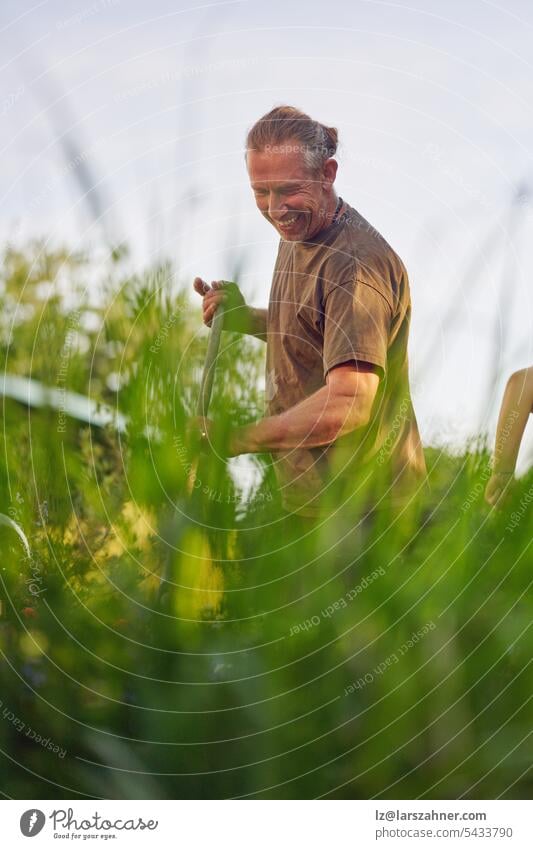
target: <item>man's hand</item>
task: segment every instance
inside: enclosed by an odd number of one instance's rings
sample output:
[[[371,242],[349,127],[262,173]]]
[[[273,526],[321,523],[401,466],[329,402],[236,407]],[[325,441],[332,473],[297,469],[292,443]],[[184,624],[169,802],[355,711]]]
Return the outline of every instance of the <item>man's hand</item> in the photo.
[[[513,473],[503,473],[493,472],[487,484],[485,491],[485,499],[488,504],[493,507],[502,507],[505,499],[509,493],[509,489],[513,479]]]
[[[196,277],[193,285],[195,291],[203,297],[203,322],[210,328],[215,311],[222,302],[225,308],[223,329],[230,331],[248,334],[250,326],[250,308],[246,305],[245,300],[237,284],[225,281],[213,281],[210,286],[200,278]]]

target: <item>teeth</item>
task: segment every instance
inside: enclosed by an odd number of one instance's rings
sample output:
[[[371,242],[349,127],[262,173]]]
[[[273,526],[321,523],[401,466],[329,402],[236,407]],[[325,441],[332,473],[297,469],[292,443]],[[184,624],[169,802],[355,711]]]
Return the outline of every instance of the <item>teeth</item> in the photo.
[[[297,219],[297,215],[295,215],[290,218],[286,219],[282,222],[280,222],[280,226],[283,227],[289,226],[293,224],[296,220]]]

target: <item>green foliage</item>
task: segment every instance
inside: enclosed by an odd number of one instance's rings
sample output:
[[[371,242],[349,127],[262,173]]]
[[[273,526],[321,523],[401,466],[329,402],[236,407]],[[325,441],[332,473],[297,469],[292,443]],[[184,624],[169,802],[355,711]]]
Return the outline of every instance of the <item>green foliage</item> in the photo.
[[[142,798],[251,797],[527,798],[532,790],[525,742],[530,729],[530,515],[533,474],[519,481],[501,511],[489,511],[482,499],[488,459],[481,446],[456,457],[435,449],[427,450],[431,489],[401,513],[389,507],[364,518],[362,494],[318,527],[282,515],[268,458],[254,458],[255,478],[245,497],[224,454],[197,456],[188,425],[194,410],[208,333],[199,320],[199,304],[178,287],[168,264],[132,277],[117,252],[96,283],[89,260],[34,244],[24,251],[6,250],[2,284],[4,371],[38,379],[53,387],[85,393],[127,416],[126,432],[92,428],[71,420],[60,428],[57,410],[29,410],[6,398],[0,457],[0,511],[14,519],[30,539],[30,558],[11,526],[1,525],[0,742],[6,767],[2,790],[12,798]],[[262,415],[260,384],[263,350],[258,341],[224,333],[211,411],[222,447],[229,428]],[[86,295],[89,277],[105,294],[97,307]]]

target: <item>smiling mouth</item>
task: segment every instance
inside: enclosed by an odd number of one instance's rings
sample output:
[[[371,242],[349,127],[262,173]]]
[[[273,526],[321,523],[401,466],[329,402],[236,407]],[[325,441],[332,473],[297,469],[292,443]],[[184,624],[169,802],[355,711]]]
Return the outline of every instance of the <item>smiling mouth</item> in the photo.
[[[299,218],[299,214],[295,214],[288,216],[281,221],[276,222],[278,227],[281,229],[290,229],[297,222]]]

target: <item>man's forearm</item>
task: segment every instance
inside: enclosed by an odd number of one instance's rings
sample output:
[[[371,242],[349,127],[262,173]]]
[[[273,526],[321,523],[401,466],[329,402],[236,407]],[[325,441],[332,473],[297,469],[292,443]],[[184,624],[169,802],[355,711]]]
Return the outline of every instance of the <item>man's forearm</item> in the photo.
[[[249,307],[249,321],[248,323],[249,329],[246,331],[248,335],[252,335],[266,342],[267,336],[267,309]]]
[[[348,396],[340,395],[332,397],[330,387],[324,386],[300,403],[279,415],[265,418],[253,424],[235,429],[231,438],[229,452],[231,456],[248,453],[274,452],[299,447],[305,448],[318,447],[330,444],[342,435],[366,424],[368,420],[365,403],[355,395]]]

